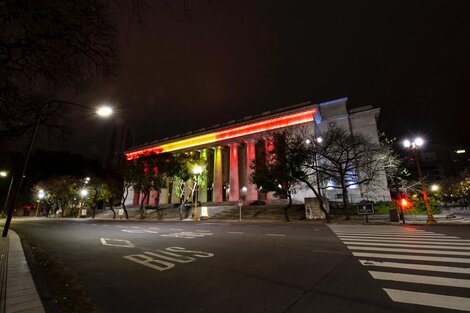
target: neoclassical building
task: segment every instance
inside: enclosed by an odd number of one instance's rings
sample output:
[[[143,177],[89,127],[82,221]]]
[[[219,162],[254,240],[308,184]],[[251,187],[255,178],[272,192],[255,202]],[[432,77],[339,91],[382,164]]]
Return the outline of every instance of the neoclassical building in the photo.
[[[265,151],[271,143],[270,139],[273,131],[306,124],[313,133],[322,132],[333,123],[352,132],[359,132],[365,134],[374,140],[378,141],[377,119],[381,110],[370,106],[347,110],[347,97],[323,103],[315,104],[307,102],[247,117],[180,135],[175,136],[137,146],[125,152],[127,160],[132,160],[147,154],[167,152],[178,153],[194,153],[208,162],[206,183],[199,188],[199,198],[201,202],[217,202],[245,200],[250,201],[261,199],[270,199],[273,195],[264,193],[255,185],[250,183],[250,164]],[[375,200],[390,200],[390,194],[387,188],[385,173],[379,178],[381,186],[366,190],[361,186],[349,190],[351,201],[355,202],[365,198]],[[179,203],[180,200],[175,189],[179,187],[170,183],[169,188],[162,190],[160,197],[160,204]],[[309,190],[298,190],[293,197],[295,201],[304,202],[305,197],[313,197],[313,193]],[[331,200],[341,201],[341,191],[334,189],[324,191],[324,195]],[[131,191],[128,198],[128,204],[137,204],[141,195],[137,192]],[[154,204],[155,194],[151,194],[147,200],[150,205]]]

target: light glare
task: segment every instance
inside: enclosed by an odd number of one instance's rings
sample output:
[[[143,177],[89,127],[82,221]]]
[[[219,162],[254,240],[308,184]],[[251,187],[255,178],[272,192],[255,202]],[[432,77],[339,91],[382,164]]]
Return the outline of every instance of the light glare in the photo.
[[[1,177],[5,177],[9,174],[5,171],[0,171],[0,175]]]
[[[203,169],[201,166],[196,165],[196,166],[193,167],[193,173],[196,175],[200,175],[202,173]]]
[[[113,112],[112,108],[108,106],[101,106],[103,107],[99,107],[96,112],[97,112],[98,115],[102,117],[109,117]]]
[[[405,148],[409,148],[411,146],[411,142],[407,139],[405,140],[404,140],[403,144]]]
[[[416,145],[416,146],[421,147],[424,143],[423,139],[419,137],[417,138],[416,138],[414,142]]]

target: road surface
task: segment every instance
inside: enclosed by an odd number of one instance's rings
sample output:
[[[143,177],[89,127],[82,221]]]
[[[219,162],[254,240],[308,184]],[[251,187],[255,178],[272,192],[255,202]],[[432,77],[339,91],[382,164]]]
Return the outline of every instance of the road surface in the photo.
[[[78,274],[97,312],[325,312],[362,312],[470,312],[470,228],[462,226],[442,226],[328,225],[321,223],[214,223],[109,221],[66,219],[14,220],[12,228],[21,235],[29,234],[39,246]]]

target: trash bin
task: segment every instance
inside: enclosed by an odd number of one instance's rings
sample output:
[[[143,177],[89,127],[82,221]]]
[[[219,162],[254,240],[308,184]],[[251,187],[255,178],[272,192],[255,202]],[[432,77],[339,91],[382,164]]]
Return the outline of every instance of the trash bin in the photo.
[[[389,209],[390,221],[393,222],[399,222],[399,219],[397,210],[393,209],[391,209],[390,211]]]

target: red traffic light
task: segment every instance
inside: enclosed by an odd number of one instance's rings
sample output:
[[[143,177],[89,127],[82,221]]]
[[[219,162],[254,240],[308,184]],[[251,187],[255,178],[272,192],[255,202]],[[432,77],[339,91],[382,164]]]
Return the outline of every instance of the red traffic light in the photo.
[[[402,209],[410,208],[411,204],[410,200],[406,197],[401,197],[399,200],[399,204]]]
[[[402,198],[400,202],[401,206],[403,207],[407,207],[409,203],[407,199],[406,198]]]

